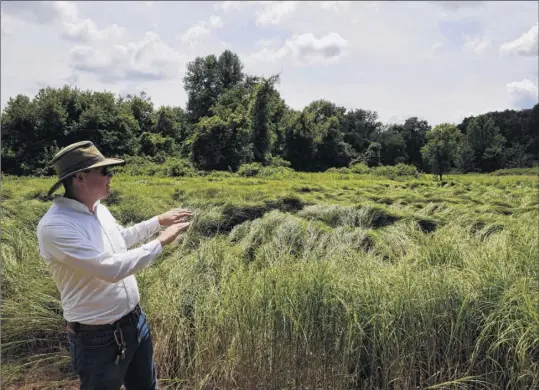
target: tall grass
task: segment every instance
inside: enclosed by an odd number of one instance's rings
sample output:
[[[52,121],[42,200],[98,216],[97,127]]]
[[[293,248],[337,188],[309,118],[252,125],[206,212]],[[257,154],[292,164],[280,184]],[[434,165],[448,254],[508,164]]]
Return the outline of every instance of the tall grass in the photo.
[[[196,210],[194,225],[177,247],[168,247],[161,259],[137,277],[154,336],[158,371],[162,388],[229,389],[352,389],[525,389],[539,387],[539,317],[537,308],[539,239],[536,181],[527,177],[449,176],[443,185],[427,177],[400,182],[383,179],[345,178],[330,173],[298,175],[275,186],[273,179],[210,177],[177,180],[136,177],[119,177],[117,198],[108,199],[111,208],[123,223],[133,223],[171,206],[189,206]],[[2,202],[2,263],[2,377],[13,383],[32,372],[57,372],[72,378],[57,293],[38,254],[33,228],[49,203],[38,196],[49,183],[46,179],[8,179],[9,198]],[[377,203],[375,199],[391,199],[391,203]],[[330,203],[325,196],[339,193]],[[496,188],[505,186],[502,197]],[[207,196],[213,190],[220,194]]]

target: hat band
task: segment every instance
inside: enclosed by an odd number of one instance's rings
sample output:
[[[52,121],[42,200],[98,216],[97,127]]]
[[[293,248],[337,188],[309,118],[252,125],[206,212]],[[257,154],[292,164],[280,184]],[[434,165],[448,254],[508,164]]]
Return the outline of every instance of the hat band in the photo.
[[[72,173],[82,170],[87,167],[89,167],[94,164],[106,160],[102,157],[100,156],[94,156],[84,160],[73,166],[70,166],[69,169],[62,172],[57,177],[61,178]]]

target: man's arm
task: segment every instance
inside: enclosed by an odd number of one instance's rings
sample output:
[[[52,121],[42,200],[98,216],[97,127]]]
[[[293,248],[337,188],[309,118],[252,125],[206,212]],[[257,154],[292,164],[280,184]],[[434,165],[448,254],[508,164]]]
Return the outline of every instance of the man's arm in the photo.
[[[133,274],[149,265],[162,251],[162,244],[160,240],[156,239],[135,249],[122,253],[111,253],[85,237],[76,227],[68,228],[64,225],[49,224],[41,228],[40,240],[42,248],[57,260],[71,267],[84,271],[110,283],[115,283]]]
[[[152,235],[160,230],[161,226],[159,222],[158,215],[148,220],[143,221],[130,227],[125,228],[116,222],[116,226],[122,235],[128,249],[146,239]]]
[[[114,220],[126,243],[127,249],[144,240],[160,230],[161,227],[167,227],[178,223],[185,222],[186,218],[190,217],[192,214],[189,210],[185,209],[176,208],[142,222],[128,228],[123,227],[117,223],[114,217],[110,215]],[[107,208],[107,212],[110,213]]]

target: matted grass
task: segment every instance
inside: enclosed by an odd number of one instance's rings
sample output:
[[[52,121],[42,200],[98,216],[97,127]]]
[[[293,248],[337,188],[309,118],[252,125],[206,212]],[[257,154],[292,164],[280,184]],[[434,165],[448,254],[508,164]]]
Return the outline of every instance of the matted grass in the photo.
[[[154,264],[136,276],[154,336],[156,360],[162,389],[245,389],[249,388],[297,389],[409,389],[424,388],[451,389],[514,389],[539,387],[538,242],[538,178],[533,176],[448,175],[442,184],[431,177],[391,180],[364,175],[336,173],[293,173],[286,177],[242,178],[217,174],[201,177],[169,178],[114,176],[112,196],[105,201],[119,221],[127,226],[173,207],[189,207],[195,214],[193,226],[177,247],[169,246]],[[2,184],[2,376],[4,384],[16,384],[33,375],[51,375],[50,389],[72,378],[58,293],[38,252],[35,226],[51,204],[44,195],[55,179],[4,177]]]

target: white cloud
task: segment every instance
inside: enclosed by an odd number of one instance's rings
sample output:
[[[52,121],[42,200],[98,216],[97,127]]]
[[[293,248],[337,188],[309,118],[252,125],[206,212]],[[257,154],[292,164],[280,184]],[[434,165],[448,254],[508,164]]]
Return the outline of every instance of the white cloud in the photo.
[[[464,43],[464,49],[468,50],[477,54],[480,54],[490,47],[492,42],[486,35],[482,37],[477,36],[473,36],[463,35]]]
[[[431,49],[433,52],[437,52],[441,50],[443,48],[444,44],[444,43],[439,41],[433,44]]]
[[[239,10],[255,4],[257,2],[247,1],[223,1],[215,4],[214,7],[215,10],[221,10],[226,12],[232,10]]]
[[[5,15],[3,10],[1,10],[1,35],[3,36],[7,36],[13,34],[17,26],[17,20],[7,14],[6,13]]]
[[[432,3],[436,4],[449,11],[457,11],[462,9],[471,8],[475,8],[479,7],[483,5],[484,1],[477,0],[475,1],[430,1],[430,3]]]
[[[322,9],[326,10],[330,10],[337,11],[340,9],[347,7],[351,2],[352,1],[322,1],[318,3]]]
[[[210,30],[207,26],[206,21],[199,21],[178,37],[184,42],[187,43],[209,34]]]
[[[187,30],[182,34],[177,37],[179,39],[183,42],[193,45],[200,39],[210,33],[212,29],[221,28],[224,26],[222,19],[218,16],[212,14],[208,22],[204,21],[199,21],[194,25]]]
[[[92,19],[87,19],[73,23],[64,23],[64,29],[63,36],[68,39],[78,42],[88,42],[108,40],[115,41],[124,38],[126,35],[126,29],[114,24],[100,31]]]
[[[220,17],[216,15],[212,15],[210,18],[209,23],[212,27],[216,28],[220,28],[223,27],[223,23],[221,17]]]
[[[274,43],[275,42],[271,39],[261,39],[256,42],[256,46],[261,47],[268,47],[273,45]]]
[[[13,2],[3,3],[2,14],[6,8],[8,24],[13,17],[30,23],[35,22],[42,24],[52,24],[59,23],[63,30],[61,34],[63,38],[78,42],[87,42],[103,40],[114,40],[122,38],[127,31],[115,24],[101,30],[97,26],[94,20],[88,18],[81,21],[76,3],[67,1],[42,1],[40,2],[27,2],[21,3]],[[4,22],[4,14],[2,18]]]
[[[338,60],[345,52],[348,46],[348,41],[342,37],[337,33],[331,33],[317,39],[312,33],[309,33],[294,37],[286,42],[286,46],[292,53],[295,58],[302,62],[312,63],[321,62],[329,62]]]
[[[538,56],[539,47],[539,41],[538,37],[539,33],[539,22],[533,26],[525,33],[515,40],[505,43],[500,46],[500,53],[503,55]]]
[[[527,78],[519,82],[511,82],[506,85],[507,90],[515,107],[520,108],[530,108],[538,102],[538,86]]]
[[[322,37],[318,38],[312,33],[297,35],[290,38],[280,48],[272,47],[268,45],[259,51],[251,54],[249,59],[253,61],[265,62],[266,61],[272,62],[283,58],[290,55],[299,65],[307,65],[320,63],[327,64],[336,63],[341,57],[345,55],[348,47],[348,41],[342,37],[337,33],[330,33]]]
[[[2,2],[2,9],[7,15],[11,15],[25,21],[32,22],[36,22],[42,24],[48,24],[53,23],[59,20],[68,21],[74,21],[78,19],[78,13],[76,3],[65,1],[54,1],[22,2],[10,1],[8,2]]]
[[[136,80],[143,81],[169,79],[175,77],[179,72],[182,59],[176,51],[161,40],[158,34],[148,31],[139,42],[130,42],[125,45],[120,44],[96,46],[79,45],[74,47],[71,52],[72,68],[77,71],[95,74],[104,84],[127,80]]]
[[[298,6],[298,1],[227,1],[214,4],[214,9],[225,12],[226,13],[232,11],[240,11],[248,8],[252,8],[256,9],[255,14],[255,18],[257,26],[272,26],[280,24],[286,20],[290,19],[290,16],[294,13]],[[328,4],[333,2],[321,2],[324,3],[324,7],[336,7],[336,6]],[[313,5],[309,3],[308,5]]]
[[[256,21],[257,25],[261,26],[276,25],[281,24],[285,19],[289,18],[292,13],[296,10],[298,3],[297,1],[268,1],[266,2],[260,2],[261,7],[256,13]]]

